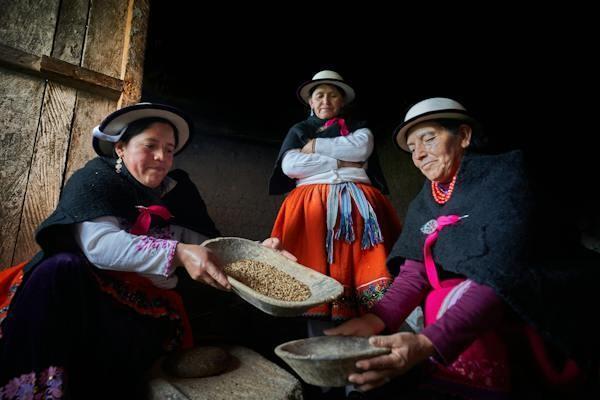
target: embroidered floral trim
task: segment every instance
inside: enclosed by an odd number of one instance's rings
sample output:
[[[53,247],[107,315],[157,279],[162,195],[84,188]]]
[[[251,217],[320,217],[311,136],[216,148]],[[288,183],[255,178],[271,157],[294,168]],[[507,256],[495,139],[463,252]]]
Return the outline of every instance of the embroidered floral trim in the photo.
[[[157,318],[166,318],[175,322],[175,335],[165,345],[165,350],[170,350],[179,346],[182,342],[185,327],[181,316],[178,311],[170,302],[168,298],[149,294],[141,287],[137,288],[125,281],[109,276],[108,273],[93,273],[102,291],[108,294],[120,303],[132,308],[137,313]],[[152,287],[153,290],[160,291],[161,289]],[[140,277],[136,275],[136,279],[144,279]]]
[[[33,372],[16,377],[10,380],[4,387],[0,388],[0,399],[12,400],[13,399],[30,399],[35,400],[40,399],[59,399],[63,398],[63,384],[64,370],[60,367],[51,366],[37,374]]]
[[[149,252],[154,255],[158,251],[162,249],[168,249],[170,240],[166,240],[149,236],[141,235],[143,236],[139,236],[139,239],[136,244],[135,248],[137,252],[144,251]]]
[[[464,378],[468,379],[472,383],[481,387],[498,389],[503,388],[507,388],[510,386],[509,371],[507,365],[500,362],[489,360],[466,360],[460,355],[457,360],[448,366],[448,370]]]
[[[365,313],[382,298],[392,282],[392,278],[383,277],[365,284],[355,289],[344,285],[344,293],[337,299],[330,303],[317,306],[310,309],[302,315],[306,317],[317,318],[330,318],[336,321],[344,321],[356,317]]]
[[[380,278],[380,279],[370,282],[358,288],[357,289],[357,295],[359,303],[363,306],[369,308],[373,307],[384,295],[387,290],[392,282],[392,278]]]
[[[169,248],[167,257],[167,261],[165,265],[164,269],[162,273],[165,277],[169,277],[173,272],[174,268],[173,264],[173,260],[175,256],[176,249],[178,242],[176,241],[168,241],[169,243]]]
[[[134,249],[139,252],[144,251],[154,255],[159,251],[162,251],[166,250],[167,259],[160,274],[166,277],[170,276],[173,268],[172,263],[175,253],[176,248],[178,241],[162,239],[151,236],[147,236],[139,236],[139,239]]]

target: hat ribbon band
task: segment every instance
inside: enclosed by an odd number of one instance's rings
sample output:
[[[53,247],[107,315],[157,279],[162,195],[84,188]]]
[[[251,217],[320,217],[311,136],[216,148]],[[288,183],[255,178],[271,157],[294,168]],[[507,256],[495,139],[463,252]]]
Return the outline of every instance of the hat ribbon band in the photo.
[[[123,127],[117,135],[110,135],[106,134],[100,130],[100,126],[97,126],[93,128],[93,137],[97,138],[97,139],[114,143],[118,142],[123,134],[127,128],[127,126]]]

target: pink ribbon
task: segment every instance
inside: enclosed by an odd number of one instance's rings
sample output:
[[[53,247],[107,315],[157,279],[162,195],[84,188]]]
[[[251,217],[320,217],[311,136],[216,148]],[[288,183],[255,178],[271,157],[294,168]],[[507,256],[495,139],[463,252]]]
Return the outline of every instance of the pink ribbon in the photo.
[[[337,122],[339,126],[340,130],[340,134],[343,136],[349,135],[349,131],[346,124],[344,119],[342,118],[331,118],[324,124],[324,128],[327,128]]]
[[[140,206],[136,206],[140,213],[137,218],[133,226],[130,230],[130,234],[141,235],[146,234],[150,227],[152,215],[156,215],[160,217],[166,221],[173,217],[172,215],[166,207],[158,205],[153,205],[148,207]]]
[[[461,217],[457,215],[450,215],[446,216],[441,216],[436,219],[434,224],[432,225],[433,231],[429,233],[425,241],[424,248],[424,255],[426,271],[430,283],[434,289],[438,289],[441,287],[432,255],[431,248],[437,239],[440,231],[446,226],[454,224],[466,216]],[[432,222],[431,220],[428,225]]]

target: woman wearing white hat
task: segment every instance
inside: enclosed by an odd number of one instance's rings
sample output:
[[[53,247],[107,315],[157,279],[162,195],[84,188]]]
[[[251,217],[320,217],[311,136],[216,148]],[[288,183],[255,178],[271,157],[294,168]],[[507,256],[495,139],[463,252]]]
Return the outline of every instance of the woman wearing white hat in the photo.
[[[179,347],[185,348],[193,345],[189,322],[179,294],[173,290],[177,282],[176,269],[183,266],[192,279],[227,291],[231,286],[209,250],[199,245],[207,238],[219,234],[198,191],[186,173],[180,170],[170,171],[174,156],[187,145],[192,129],[191,120],[178,109],[160,104],[140,103],[116,111],[108,116],[93,131],[93,146],[98,156],[73,175],[65,185],[57,209],[38,227],[36,239],[42,250],[33,260],[0,272],[0,398],[145,398],[143,379],[152,362],[167,351]],[[276,245],[274,238],[266,244]]]
[[[393,265],[402,264],[400,273],[382,300],[367,315],[325,332],[331,334],[370,336],[384,331],[393,335],[370,338],[373,344],[391,348],[390,355],[358,362],[357,366],[365,371],[348,377],[365,391],[380,386],[418,366],[423,376],[414,382],[444,393],[469,398],[506,398],[523,389],[513,379],[517,373],[529,373],[519,377],[534,387],[541,385],[524,361],[530,349],[522,348],[517,362],[511,362],[517,352],[509,353],[505,333],[510,330],[514,340],[528,341],[538,365],[548,384],[565,388],[582,377],[578,363],[564,356],[577,357],[581,366],[598,359],[597,331],[588,327],[585,332],[573,328],[592,311],[581,306],[588,302],[583,295],[598,281],[598,272],[583,263],[533,252],[530,246],[532,234],[532,199],[520,151],[494,155],[478,154],[480,127],[459,102],[448,98],[428,98],[409,108],[403,123],[394,131],[394,142],[402,149],[411,153],[414,164],[427,179],[423,189],[411,203],[401,237],[395,245],[388,262]],[[418,333],[394,333],[412,309],[422,302],[425,306],[425,329]],[[553,366],[538,332],[542,332],[557,349],[562,363]],[[581,249],[582,259],[592,260],[592,253]]]
[[[339,300],[313,308],[305,316],[326,321],[320,329],[316,322],[308,326],[316,327],[310,334],[319,334],[323,327],[332,326],[332,321],[342,321],[364,313],[379,300],[393,279],[385,266],[385,260],[400,231],[400,222],[390,202],[382,193],[388,190],[375,154],[373,136],[363,121],[351,121],[343,113],[345,106],[355,99],[355,91],[336,71],[322,70],[298,88],[299,101],[311,108],[311,115],[305,120],[294,125],[287,134],[280,151],[269,186],[271,195],[288,193],[279,211],[271,236],[279,238],[286,249],[295,254],[300,263],[334,278],[344,285],[344,295]]]

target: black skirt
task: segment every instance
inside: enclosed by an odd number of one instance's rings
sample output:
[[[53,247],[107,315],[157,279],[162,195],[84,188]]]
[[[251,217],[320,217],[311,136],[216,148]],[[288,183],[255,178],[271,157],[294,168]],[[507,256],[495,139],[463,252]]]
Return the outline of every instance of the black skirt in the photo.
[[[26,275],[11,303],[8,313],[1,325],[0,348],[0,398],[33,398],[71,398],[75,399],[124,398],[136,399],[145,397],[145,375],[155,360],[181,339],[182,322],[176,312],[165,312],[169,302],[154,295],[145,295],[143,290],[132,290],[112,276],[94,267],[82,256],[62,252],[47,259]]]

